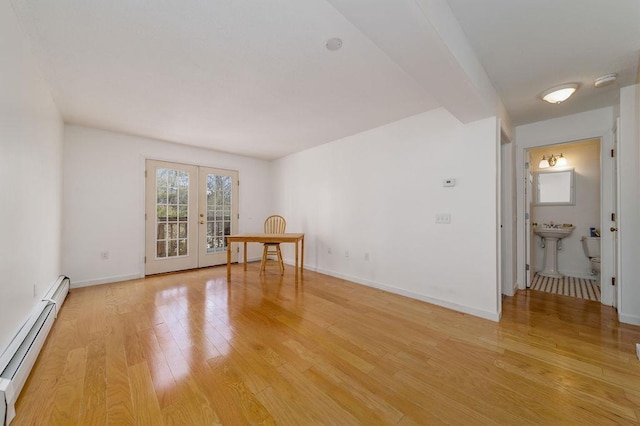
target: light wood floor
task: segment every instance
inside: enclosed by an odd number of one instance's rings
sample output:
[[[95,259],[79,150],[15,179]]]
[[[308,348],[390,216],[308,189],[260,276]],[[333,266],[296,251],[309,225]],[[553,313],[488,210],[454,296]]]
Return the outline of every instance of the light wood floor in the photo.
[[[281,424],[285,425],[412,424],[577,424],[581,425],[636,424],[640,418],[640,362],[636,360],[634,343],[640,342],[640,328],[616,323],[614,310],[594,302],[527,290],[504,300],[502,322],[496,323],[308,271],[298,286],[294,284],[290,266],[282,280],[275,266],[260,279],[256,262],[246,272],[234,265],[231,285],[227,285],[225,267],[221,267],[72,290],[17,405],[18,415],[11,425],[130,425]]]

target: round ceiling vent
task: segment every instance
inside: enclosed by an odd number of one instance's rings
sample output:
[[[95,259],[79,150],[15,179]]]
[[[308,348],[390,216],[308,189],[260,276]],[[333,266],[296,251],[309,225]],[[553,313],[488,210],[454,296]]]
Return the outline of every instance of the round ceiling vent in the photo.
[[[328,50],[333,51],[339,50],[342,46],[342,40],[339,38],[330,38],[326,43],[326,47]]]

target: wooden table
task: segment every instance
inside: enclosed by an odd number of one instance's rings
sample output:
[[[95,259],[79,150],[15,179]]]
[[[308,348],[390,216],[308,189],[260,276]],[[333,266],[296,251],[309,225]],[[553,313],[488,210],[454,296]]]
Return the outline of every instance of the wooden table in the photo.
[[[251,242],[260,243],[295,243],[295,279],[298,280],[298,270],[300,270],[300,275],[303,276],[304,266],[304,233],[292,233],[274,234],[257,233],[253,234],[240,234],[227,236],[227,276],[229,280],[231,276],[231,262],[232,242],[244,243],[244,270],[247,270],[247,243]],[[300,265],[298,260],[300,256]],[[302,248],[299,250],[299,245]]]

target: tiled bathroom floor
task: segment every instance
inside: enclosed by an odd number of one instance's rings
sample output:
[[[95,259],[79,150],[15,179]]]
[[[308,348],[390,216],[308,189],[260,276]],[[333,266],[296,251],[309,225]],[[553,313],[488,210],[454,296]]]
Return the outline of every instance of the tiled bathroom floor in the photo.
[[[598,282],[599,281],[574,277],[554,278],[541,276],[535,273],[532,280],[531,289],[541,291],[596,301],[600,301],[601,297],[600,288]]]

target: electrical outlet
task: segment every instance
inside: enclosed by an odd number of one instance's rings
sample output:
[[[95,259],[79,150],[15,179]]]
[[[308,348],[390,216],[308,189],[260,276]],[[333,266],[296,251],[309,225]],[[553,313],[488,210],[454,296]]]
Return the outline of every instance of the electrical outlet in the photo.
[[[109,258],[109,252],[107,251],[103,251],[105,252],[101,252],[100,255],[102,260],[108,260]]]
[[[436,215],[436,224],[450,224],[451,222],[451,214],[447,213],[439,213],[437,214]]]
[[[329,254],[332,254],[332,249],[329,247],[327,250],[328,255]]]
[[[345,258],[349,258],[349,254],[350,255],[348,250],[346,250],[345,253]]]

